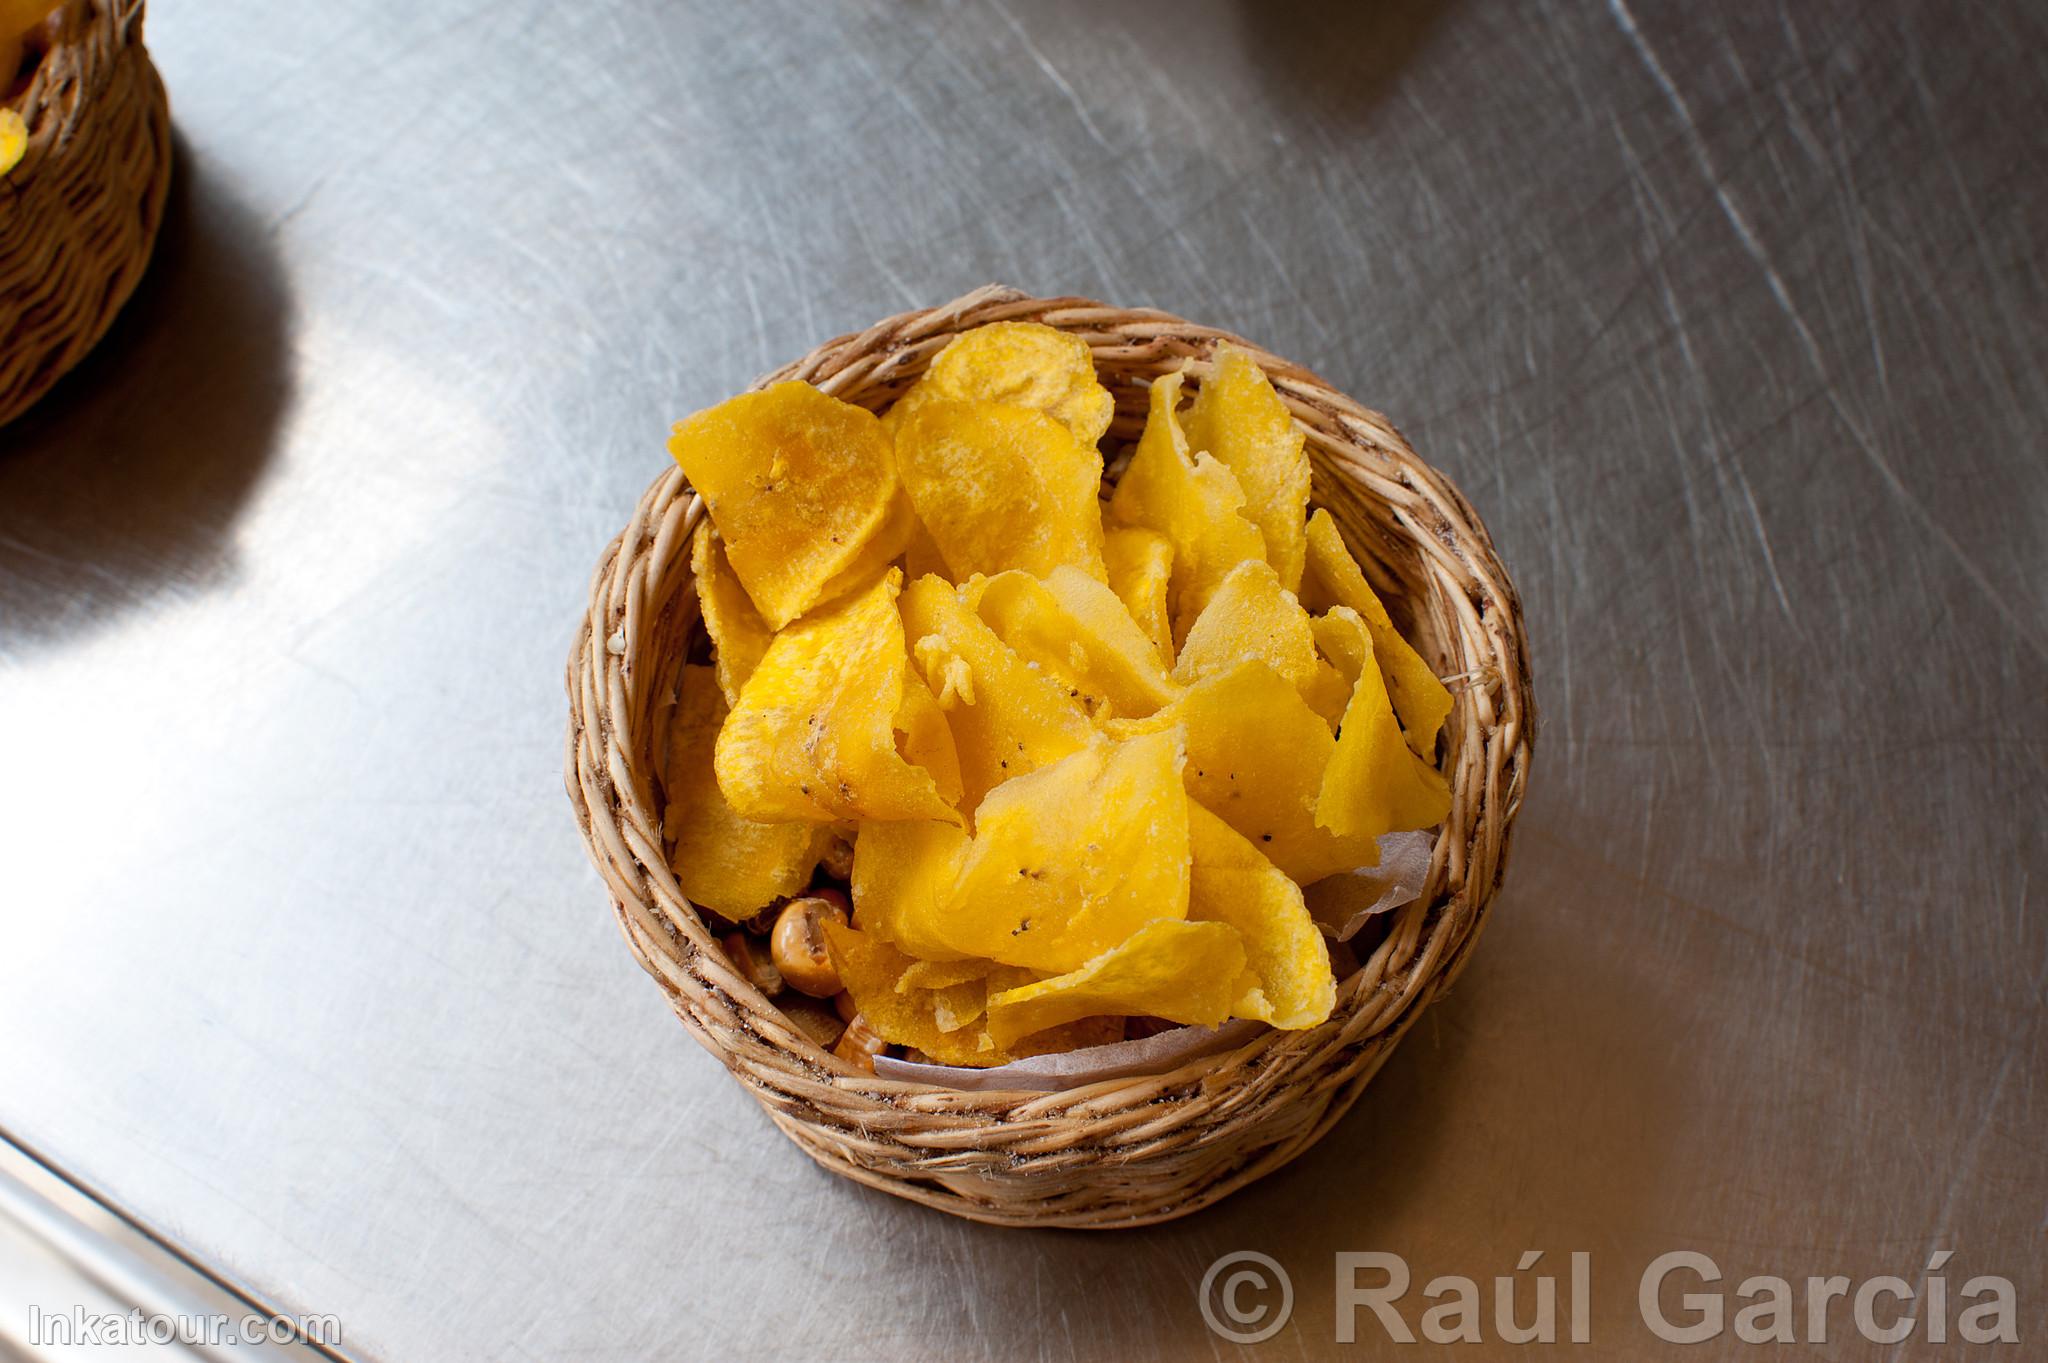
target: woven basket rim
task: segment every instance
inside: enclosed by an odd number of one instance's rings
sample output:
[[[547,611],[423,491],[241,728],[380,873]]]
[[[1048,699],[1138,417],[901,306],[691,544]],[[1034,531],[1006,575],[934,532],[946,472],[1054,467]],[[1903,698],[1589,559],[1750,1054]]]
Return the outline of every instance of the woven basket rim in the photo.
[[[0,425],[27,409],[91,349],[129,298],[147,266],[163,217],[173,157],[166,92],[142,42],[145,0],[77,0],[54,18],[56,33],[23,92],[12,103],[28,126],[28,144],[20,160],[0,178],[0,212],[8,221],[0,237]]]
[[[1293,1158],[1333,1124],[1420,1012],[1464,967],[1498,885],[1533,743],[1534,713],[1519,600],[1478,517],[1450,482],[1420,459],[1390,423],[1312,372],[1245,338],[1155,309],[1122,309],[1081,297],[1041,298],[993,284],[938,307],[900,314],[824,342],[802,358],[758,378],[750,390],[793,377],[877,408],[903,390],[957,329],[1022,317],[1082,334],[1124,387],[1187,361],[1196,385],[1218,340],[1244,347],[1260,362],[1305,432],[1318,467],[1314,503],[1379,506],[1401,536],[1353,546],[1370,575],[1386,575],[1388,546],[1409,557],[1436,590],[1429,602],[1409,603],[1443,656],[1467,663],[1445,767],[1453,783],[1454,813],[1437,835],[1425,898],[1397,912],[1384,940],[1343,984],[1331,1022],[1304,1032],[1261,1031],[1238,1048],[1193,1059],[1166,1074],[1112,1080],[1056,1092],[955,1089],[865,1074],[817,1047],[725,961],[714,932],[686,903],[667,866],[661,832],[657,734],[633,731],[635,714],[654,715],[681,652],[661,653],[696,627],[686,561],[688,535],[704,512],[677,467],[664,469],[600,560],[570,661],[566,780],[586,844],[609,889],[623,936],[696,1038],[753,1091],[780,1126],[821,1163],[859,1181],[979,1219],[1040,1224],[1138,1224],[1191,1211]],[[961,1194],[935,1151],[986,1154],[991,1140],[1029,1162],[1036,1127],[1069,1150],[1142,1136],[1157,1112],[1212,1099],[1263,1113],[1261,1094],[1342,1074],[1318,1120],[1178,1205],[1117,1217],[984,1206]],[[892,1167],[899,1145],[940,1169],[930,1187]],[[1143,410],[1121,389],[1114,437],[1134,439]]]

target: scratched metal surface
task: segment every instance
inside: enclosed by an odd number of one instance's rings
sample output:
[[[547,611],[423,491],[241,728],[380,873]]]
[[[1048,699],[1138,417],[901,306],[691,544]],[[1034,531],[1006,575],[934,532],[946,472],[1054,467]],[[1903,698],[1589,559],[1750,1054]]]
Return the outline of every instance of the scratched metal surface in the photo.
[[[1194,1286],[1219,1253],[1257,1248],[1290,1269],[1298,1303],[1272,1354],[1331,1350],[1334,1250],[1396,1250],[1424,1277],[1509,1274],[1524,1249],[1593,1254],[1592,1358],[1646,1357],[1635,1275],[1665,1249],[1704,1250],[1730,1274],[1920,1275],[1933,1247],[2017,1281],[2029,1330],[2048,1328],[2048,1039],[2042,873],[2048,318],[2041,9],[1859,4],[1662,7],[955,4],[206,4],[162,6],[150,28],[181,131],[179,193],[155,272],[99,356],[0,440],[1,1124],[264,1298],[339,1315],[363,1358],[1184,1356],[1210,1348]],[[670,1018],[618,939],[560,793],[561,668],[592,563],[662,463],[666,425],[826,336],[993,279],[1170,308],[1251,334],[1385,409],[1482,509],[1524,591],[1545,722],[1506,895],[1474,965],[1329,1140],[1291,1169],[1185,1223],[1117,1236],[1004,1232],[953,1222],[815,1173]]]

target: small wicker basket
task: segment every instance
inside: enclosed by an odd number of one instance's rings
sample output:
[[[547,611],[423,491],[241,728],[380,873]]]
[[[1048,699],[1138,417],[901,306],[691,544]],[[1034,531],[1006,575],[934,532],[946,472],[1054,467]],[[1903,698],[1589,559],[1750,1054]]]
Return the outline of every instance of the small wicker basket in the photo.
[[[1235,1051],[1194,1061],[1170,1073],[1051,1093],[965,1092],[866,1076],[817,1047],[734,969],[670,872],[663,840],[665,731],[697,613],[686,548],[703,508],[676,467],[657,478],[601,561],[568,669],[567,785],[589,850],[609,889],[625,938],[691,1033],[757,1096],[777,1125],[824,1167],[867,1185],[979,1221],[1017,1225],[1115,1228],[1185,1216],[1279,1167],[1312,1145],[1346,1111],[1410,1025],[1462,968],[1498,887],[1529,761],[1533,718],[1521,606],[1481,524],[1463,496],[1414,454],[1393,427],[1302,368],[1250,346],[1307,433],[1317,503],[1328,508],[1395,611],[1408,607],[1410,636],[1452,682],[1457,701],[1447,729],[1453,808],[1437,840],[1423,897],[1400,912],[1358,973],[1341,982],[1332,1018],[1308,1032],[1265,1031]],[[896,398],[955,333],[998,319],[1034,320],[1083,336],[1119,408],[1112,439],[1135,439],[1143,419],[1146,381],[1239,338],[1165,314],[989,287],[933,310],[903,314],[824,345],[755,385],[795,378],[874,409]]]
[[[171,166],[170,122],[165,91],[143,45],[144,0],[73,0],[53,20],[54,37],[16,106],[28,127],[28,146],[21,161],[0,178],[0,425],[21,414],[92,348],[135,288],[147,264],[162,219]]]

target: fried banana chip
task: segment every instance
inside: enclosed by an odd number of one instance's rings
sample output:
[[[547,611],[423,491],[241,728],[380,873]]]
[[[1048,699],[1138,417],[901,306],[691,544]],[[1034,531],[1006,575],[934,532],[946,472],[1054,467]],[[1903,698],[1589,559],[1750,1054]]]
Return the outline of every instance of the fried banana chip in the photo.
[[[1173,561],[1173,545],[1163,534],[1138,526],[1109,526],[1104,531],[1104,558],[1109,586],[1158,651],[1162,662],[1172,667],[1175,653],[1169,608],[1169,591]]]
[[[1008,1046],[1029,1035],[1082,1018],[1101,1016],[1154,1016],[1185,1024],[1214,1025],[1224,1021],[1251,986],[1244,946],[1237,931],[1226,923],[1161,920],[1146,923],[1124,939],[1071,972],[991,995],[987,1004],[987,1029],[996,1046]]]
[[[736,702],[745,682],[765,655],[773,635],[728,564],[722,544],[713,525],[707,520],[699,525],[692,539],[691,568],[700,607],[700,616],[712,645],[718,683],[728,705]]]
[[[1405,739],[1381,670],[1372,659],[1373,643],[1368,626],[1355,612],[1334,607],[1323,632],[1331,636],[1347,632],[1351,638],[1337,651],[1362,658],[1315,805],[1316,823],[1342,836],[1376,838],[1387,832],[1434,827],[1447,816],[1451,802],[1447,779],[1415,753]]]
[[[1090,349],[1080,337],[1037,323],[1001,322],[979,326],[954,338],[932,361],[925,376],[890,409],[899,423],[921,404],[934,400],[983,400],[1039,411],[1062,423],[1082,446],[1095,447],[1114,416],[1114,398],[1097,380]]]
[[[888,942],[928,962],[964,960],[970,957],[947,946],[935,929],[950,899],[969,840],[964,830],[950,823],[928,821],[863,822],[857,835],[850,886],[854,925],[878,940]]]
[[[1326,1021],[1335,1002],[1335,983],[1326,942],[1306,907],[1301,888],[1226,823],[1196,802],[1189,809],[1192,862],[1189,921],[1221,921],[1236,929],[1242,941],[1248,967],[1259,983],[1233,1003],[1232,1015],[1266,1022],[1282,1030],[1299,1030]]]
[[[1179,732],[1170,730],[1119,743],[1098,741],[1049,766],[996,787],[977,810],[976,829],[949,902],[933,926],[937,935],[956,952],[1047,972],[1071,971],[1117,944],[1148,920],[1185,917],[1188,892],[1187,800],[1181,777],[1182,752]]]
[[[1341,604],[1356,612],[1370,634],[1371,648],[1411,750],[1425,762],[1434,765],[1437,739],[1453,701],[1432,667],[1397,632],[1383,603],[1372,590],[1326,509],[1318,509],[1306,523],[1307,565],[1302,596],[1313,611]]]
[[[933,1063],[984,1068],[1043,1051],[1066,1051],[1118,1039],[1121,1029],[1109,1029],[1099,1020],[1077,1022],[1008,1049],[996,1045],[983,1025],[989,997],[1002,990],[1021,987],[1034,978],[1027,973],[978,961],[976,974],[938,986],[923,985],[912,978],[922,963],[869,934],[829,920],[825,924],[828,949],[866,1024],[886,1041],[921,1050]]]
[[[1100,491],[1102,463],[1099,451],[1076,440],[1068,429],[1042,412],[990,402],[933,399],[918,406],[898,427],[895,449],[898,469],[915,507],[954,580],[1016,568],[1041,577],[1064,563],[1103,579]]]
[[[916,669],[906,669],[903,681],[903,697],[894,720],[898,751],[906,762],[929,773],[942,799],[956,810],[962,796],[962,783],[957,752],[946,716]]]
[[[1007,780],[1062,758],[1090,742],[1094,730],[1075,698],[1048,675],[1031,667],[960,600],[954,588],[940,578],[927,576],[902,593],[902,619],[918,667],[946,716],[955,744],[963,790],[960,808],[971,812],[979,806],[987,792]]]
[[[823,605],[851,592],[869,587],[897,560],[905,555],[913,536],[920,528],[913,505],[905,492],[899,487],[882,524],[874,535],[847,566],[836,573],[819,589],[817,604]]]
[[[949,989],[897,988],[903,976],[917,964],[915,959],[875,936],[828,919],[824,924],[830,954],[867,1025],[885,1041],[916,1048],[941,1064],[989,1067],[1009,1060],[981,1028],[968,1024],[949,1028],[940,1025],[939,1008],[945,1007],[948,1021],[956,1021],[963,1001]],[[977,979],[969,988],[985,991],[985,983]]]
[[[723,797],[713,773],[713,750],[726,714],[726,703],[711,667],[686,666],[669,736],[664,833],[672,845],[671,867],[686,898],[734,923],[806,886],[830,831],[812,823],[759,823],[737,815]]]
[[[855,563],[888,521],[898,490],[894,458],[875,415],[794,381],[736,397],[677,423],[668,448],[704,501],[723,539],[731,566],[769,627],[778,630],[822,601],[828,584]]]
[[[1214,371],[1200,388],[1183,421],[1190,448],[1209,453],[1231,470],[1245,494],[1243,514],[1261,530],[1267,557],[1287,590],[1298,591],[1302,580],[1305,555],[1304,531],[1311,472],[1303,435],[1261,368],[1243,351],[1224,343],[1216,349]]]
[[[1226,672],[1213,675],[1190,687],[1178,700],[1147,719],[1111,721],[1103,727],[1114,738],[1185,727],[1188,756],[1183,775],[1189,795],[1239,832],[1299,885],[1339,872],[1377,864],[1378,852],[1374,838],[1341,836],[1317,824],[1314,811],[1337,739],[1288,682],[1261,661],[1249,660]]]
[[[956,961],[917,960],[899,979],[896,986],[899,993],[914,988],[933,990],[949,988],[971,981],[985,979],[997,963],[977,958],[967,958]]]
[[[1108,586],[1064,564],[1044,581],[1014,570],[962,586],[962,601],[971,600],[980,618],[1021,657],[1061,683],[1092,718],[1150,715],[1180,691],[1161,665],[1155,650]]]
[[[1295,687],[1312,709],[1333,726],[1340,720],[1352,688],[1344,676],[1319,654],[1310,616],[1293,593],[1282,586],[1278,571],[1263,561],[1246,561],[1231,571],[1189,630],[1175,666],[1174,679],[1185,685],[1228,670],[1246,659],[1261,659]]]
[[[0,108],[0,176],[4,176],[19,163],[25,154],[28,143],[28,130],[26,122],[18,111],[10,108]],[[11,71],[18,65],[18,45],[5,40],[0,40],[0,65]],[[7,60],[11,51],[14,60]]]
[[[913,527],[903,553],[906,582],[914,583],[928,575],[944,577],[948,571],[945,562],[928,530],[913,517]]]
[[[934,819],[958,822],[961,816],[942,796],[932,773],[903,759],[894,734],[908,666],[902,621],[896,608],[901,573],[892,569],[869,589],[815,613],[778,633],[739,697],[717,739],[715,764],[719,785],[734,808],[750,819],[824,822],[847,820]]]
[[[1110,518],[1120,525],[1144,527],[1165,535],[1173,547],[1170,590],[1174,637],[1180,640],[1229,572],[1245,560],[1264,560],[1264,541],[1257,525],[1240,513],[1246,504],[1243,489],[1230,469],[1208,453],[1192,455],[1175,410],[1184,376],[1173,372],[1153,381],[1147,422],[1137,449],[1111,497]]]

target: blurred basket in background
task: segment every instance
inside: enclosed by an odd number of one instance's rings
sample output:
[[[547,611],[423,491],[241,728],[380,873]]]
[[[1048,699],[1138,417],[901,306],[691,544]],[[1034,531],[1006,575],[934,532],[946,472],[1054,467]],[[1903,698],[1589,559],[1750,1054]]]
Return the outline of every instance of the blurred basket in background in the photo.
[[[93,347],[131,294],[145,269],[160,227],[171,168],[170,122],[165,91],[143,45],[144,0],[70,0],[26,40],[22,62],[27,84],[8,103],[26,123],[27,146],[19,162],[0,176],[0,423],[8,422],[32,404]]]
[[[679,891],[664,841],[666,739],[681,670],[699,623],[688,547],[704,507],[675,466],[658,476],[599,565],[568,670],[567,784],[588,849],[607,885],[627,941],[691,1033],[752,1091],[779,1127],[828,1170],[969,1219],[1012,1225],[1111,1227],[1162,1221],[1196,1210],[1284,1164],[1314,1143],[1344,1114],[1414,1020],[1463,968],[1503,874],[1510,830],[1525,784],[1534,721],[1523,622],[1517,595],[1469,503],[1381,418],[1304,369],[1225,333],[1152,310],[1111,308],[1085,299],[1039,299],[992,286],[936,309],[899,315],[825,344],[754,386],[795,378],[877,411],[899,396],[956,333],[1002,319],[1040,322],[1084,337],[1117,407],[1111,442],[1135,440],[1144,420],[1148,382],[1228,340],[1252,352],[1307,435],[1316,504],[1326,507],[1416,646],[1452,683],[1456,702],[1446,729],[1452,809],[1437,837],[1423,897],[1399,911],[1360,969],[1340,981],[1333,1016],[1306,1032],[1263,1031],[1235,1050],[1192,1061],[1165,1075],[1108,1081],[1059,1092],[972,1092],[876,1078],[828,1054],[762,995],[719,949],[717,933]]]

